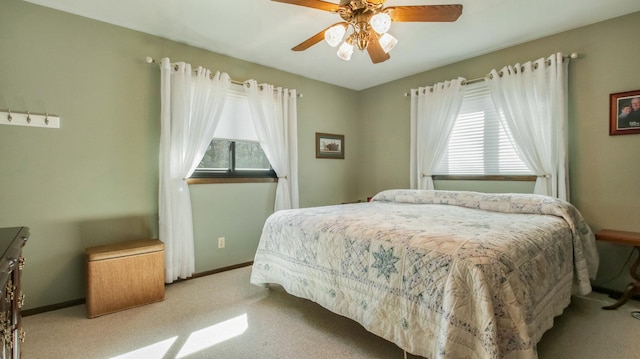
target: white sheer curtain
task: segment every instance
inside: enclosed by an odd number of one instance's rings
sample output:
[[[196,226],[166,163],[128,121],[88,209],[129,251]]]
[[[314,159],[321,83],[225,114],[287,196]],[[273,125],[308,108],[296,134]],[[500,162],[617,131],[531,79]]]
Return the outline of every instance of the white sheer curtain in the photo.
[[[227,91],[231,82],[229,76],[224,73],[214,73],[199,66],[194,73],[189,64],[183,63],[171,64],[169,58],[163,58],[161,62],[161,132],[159,162],[159,235],[165,246],[165,282],[170,283],[179,278],[186,278],[192,275],[195,269],[192,214],[189,190],[186,180],[193,172],[201,160],[211,140],[222,111]]]
[[[460,78],[426,87],[411,90],[411,120],[410,185],[411,189],[435,189],[432,177],[432,172],[436,166],[437,162],[445,150],[463,99],[464,91],[462,84],[466,79]]]
[[[264,84],[258,85],[255,80],[248,80],[244,84],[250,107],[254,126],[262,147],[267,157],[278,177],[274,211],[299,207],[298,178],[297,135],[297,95],[295,90],[276,88],[272,85]]]
[[[534,193],[555,197],[569,201],[567,152],[568,153],[567,129],[568,123],[567,96],[567,75],[568,61],[563,61],[562,53],[557,53],[545,59],[543,58],[520,65],[508,66],[499,71],[493,70],[488,81],[491,92],[498,110],[502,115],[503,125],[510,130],[514,144],[522,159],[538,177],[534,189]]]

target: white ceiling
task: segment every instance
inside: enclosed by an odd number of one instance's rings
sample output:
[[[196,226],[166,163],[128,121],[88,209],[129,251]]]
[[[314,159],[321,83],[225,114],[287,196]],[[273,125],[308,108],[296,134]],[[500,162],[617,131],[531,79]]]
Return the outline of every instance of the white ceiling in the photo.
[[[459,61],[556,33],[630,13],[640,11],[640,0],[395,0],[388,0],[384,6],[413,5],[461,4],[464,8],[459,20],[451,23],[393,23],[390,31],[400,42],[390,53],[391,59],[379,64],[373,64],[366,52],[355,51],[350,62],[345,62],[335,55],[336,50],[323,41],[302,52],[292,52],[291,48],[332,24],[342,20],[339,15],[316,9],[264,0],[25,0],[33,3],[151,34],[240,59],[355,90],[360,90]],[[556,49],[568,53],[575,49]],[[336,4],[340,0],[324,0]]]

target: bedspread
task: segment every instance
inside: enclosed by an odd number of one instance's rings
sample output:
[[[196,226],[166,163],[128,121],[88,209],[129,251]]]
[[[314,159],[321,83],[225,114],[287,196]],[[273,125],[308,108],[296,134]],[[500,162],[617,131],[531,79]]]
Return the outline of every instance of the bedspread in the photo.
[[[554,318],[569,304],[572,292],[586,294],[591,290],[589,277],[595,277],[598,261],[593,234],[578,211],[568,202],[544,196],[517,194],[488,194],[472,192],[405,190],[389,190],[377,194],[371,202],[280,211],[269,217],[265,224],[253,265],[251,282],[255,284],[277,283],[291,294],[311,300],[336,313],[355,320],[371,332],[395,343],[408,352],[430,358],[537,358],[535,347],[545,331],[552,327]]]

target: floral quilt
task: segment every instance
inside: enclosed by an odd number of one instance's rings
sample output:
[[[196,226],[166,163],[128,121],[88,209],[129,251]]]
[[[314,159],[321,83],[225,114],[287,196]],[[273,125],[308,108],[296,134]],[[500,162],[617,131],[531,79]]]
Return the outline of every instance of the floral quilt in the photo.
[[[587,294],[591,289],[589,278],[595,277],[598,261],[594,235],[577,209],[567,202],[544,196],[521,194],[491,194],[471,192],[411,190],[388,190],[377,194],[371,202],[278,211],[269,217],[265,224],[253,265],[251,282],[258,285],[273,283],[281,285],[291,294],[311,300],[336,313],[355,320],[371,332],[393,342],[408,352],[428,358],[537,358],[536,345],[544,332],[553,326],[553,320],[569,304],[572,293]]]

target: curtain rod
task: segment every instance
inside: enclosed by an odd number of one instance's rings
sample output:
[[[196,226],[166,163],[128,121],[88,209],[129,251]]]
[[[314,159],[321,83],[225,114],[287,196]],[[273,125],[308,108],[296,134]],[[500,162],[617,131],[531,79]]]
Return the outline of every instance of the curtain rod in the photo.
[[[463,81],[461,85],[468,85],[483,81],[490,76],[488,75],[481,77]],[[574,52],[571,53],[571,54],[567,56],[563,56],[563,59],[576,59],[579,57],[578,53]],[[410,93],[405,92],[402,96],[408,97]]]
[[[148,64],[152,64],[153,63],[158,64],[160,63],[151,57],[147,56],[145,60]],[[240,86],[244,85],[244,82],[232,79],[230,79],[231,84],[242,85]],[[300,98],[304,96],[303,95],[302,93],[297,93],[296,96]]]

